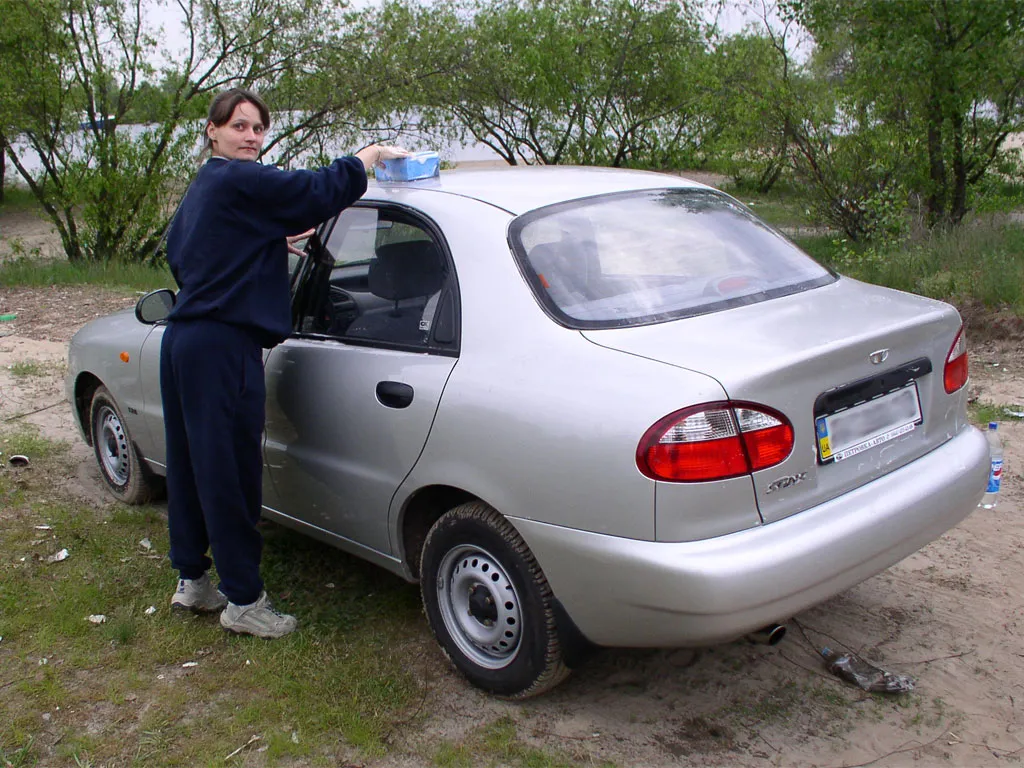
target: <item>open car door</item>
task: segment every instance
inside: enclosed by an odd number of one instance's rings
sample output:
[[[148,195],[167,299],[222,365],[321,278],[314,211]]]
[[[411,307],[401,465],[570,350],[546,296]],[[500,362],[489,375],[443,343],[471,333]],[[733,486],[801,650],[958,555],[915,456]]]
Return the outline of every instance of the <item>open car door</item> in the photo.
[[[294,335],[271,351],[266,362],[267,400],[265,459],[276,500],[271,512],[284,522],[349,550],[392,554],[387,518],[392,497],[422,452],[447,380],[458,358],[457,291],[445,243],[437,230],[405,209],[363,205],[348,209],[319,229],[298,276],[294,294]]]

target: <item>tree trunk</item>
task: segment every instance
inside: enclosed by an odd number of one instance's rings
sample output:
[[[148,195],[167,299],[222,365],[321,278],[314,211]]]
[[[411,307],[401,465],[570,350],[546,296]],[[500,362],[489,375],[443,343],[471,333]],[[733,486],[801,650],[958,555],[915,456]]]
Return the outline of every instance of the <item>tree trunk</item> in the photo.
[[[951,119],[953,131],[953,187],[951,203],[948,214],[948,222],[951,227],[959,225],[966,214],[967,208],[966,204],[967,170],[964,156],[963,118],[958,114],[954,114]]]
[[[926,200],[926,205],[929,227],[935,226],[945,218],[946,198],[946,185],[942,135],[943,116],[937,82],[934,77],[927,109],[927,149],[929,158],[930,178],[930,188]]]
[[[769,193],[772,188],[781,176],[787,159],[785,149],[777,157],[772,160],[762,172],[757,183],[757,188],[758,192],[765,194]]]
[[[0,205],[4,202],[6,163],[6,139],[0,134]]]

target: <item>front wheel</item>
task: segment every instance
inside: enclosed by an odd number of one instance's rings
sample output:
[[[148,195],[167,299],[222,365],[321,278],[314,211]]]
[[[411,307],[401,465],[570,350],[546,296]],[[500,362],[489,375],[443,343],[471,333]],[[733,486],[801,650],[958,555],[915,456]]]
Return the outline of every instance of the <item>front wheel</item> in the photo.
[[[111,393],[101,385],[94,393],[90,408],[90,433],[96,459],[107,487],[116,498],[128,504],[144,504],[158,493],[157,479],[146,471],[136,450],[121,412]]]
[[[481,502],[469,502],[447,512],[433,525],[424,544],[421,566],[421,580],[425,612],[433,633],[453,665],[477,687],[506,698],[523,699],[549,690],[566,678],[571,670],[565,665],[557,630],[551,588],[531,552],[514,527],[494,509]]]

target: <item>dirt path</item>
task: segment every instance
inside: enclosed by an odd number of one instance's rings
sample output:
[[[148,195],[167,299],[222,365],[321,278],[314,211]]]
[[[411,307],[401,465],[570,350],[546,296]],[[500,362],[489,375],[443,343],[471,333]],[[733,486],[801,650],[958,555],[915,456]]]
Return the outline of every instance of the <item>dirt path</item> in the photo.
[[[580,764],[792,766],[923,765],[961,766],[1018,764],[1024,754],[1024,596],[1021,589],[1024,543],[1020,524],[1023,423],[1002,424],[1008,470],[1001,504],[993,511],[980,510],[946,536],[889,570],[797,618],[786,641],[773,649],[742,642],[702,650],[602,651],[564,685],[546,697],[518,705],[496,700],[471,688],[447,668],[430,642],[409,651],[422,670],[426,696],[420,726],[408,728],[388,758],[367,765],[421,765],[424,746],[443,740],[455,742],[481,724],[506,715],[516,722],[522,736],[539,746],[556,746]],[[79,438],[62,390],[67,340],[76,328],[96,314],[131,305],[135,296],[94,289],[0,289],[0,314],[17,311],[18,320],[0,325],[0,421],[6,429],[23,421],[37,426],[45,436],[71,443],[71,461],[62,482],[65,489],[90,503],[108,503],[91,452]],[[888,668],[917,677],[917,691],[898,699],[864,695],[832,678],[820,665],[815,651],[825,644],[850,648]],[[1019,345],[987,343],[974,349],[972,389],[982,402],[1024,406],[1024,356]]]

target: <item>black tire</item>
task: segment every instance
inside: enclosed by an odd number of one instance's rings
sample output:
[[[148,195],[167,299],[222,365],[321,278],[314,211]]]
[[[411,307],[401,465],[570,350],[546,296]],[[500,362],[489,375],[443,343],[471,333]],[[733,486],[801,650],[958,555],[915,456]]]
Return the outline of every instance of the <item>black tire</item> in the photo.
[[[564,662],[556,622],[552,592],[538,563],[515,528],[493,508],[481,502],[469,502],[446,512],[432,527],[425,540],[421,562],[421,582],[425,613],[432,631],[452,664],[474,685],[490,693],[512,699],[523,699],[545,692],[562,682],[571,672]]]
[[[89,427],[96,460],[108,490],[119,500],[128,504],[144,504],[159,494],[160,479],[150,473],[138,454],[121,411],[110,392],[105,387],[99,386],[93,395],[89,410]]]

